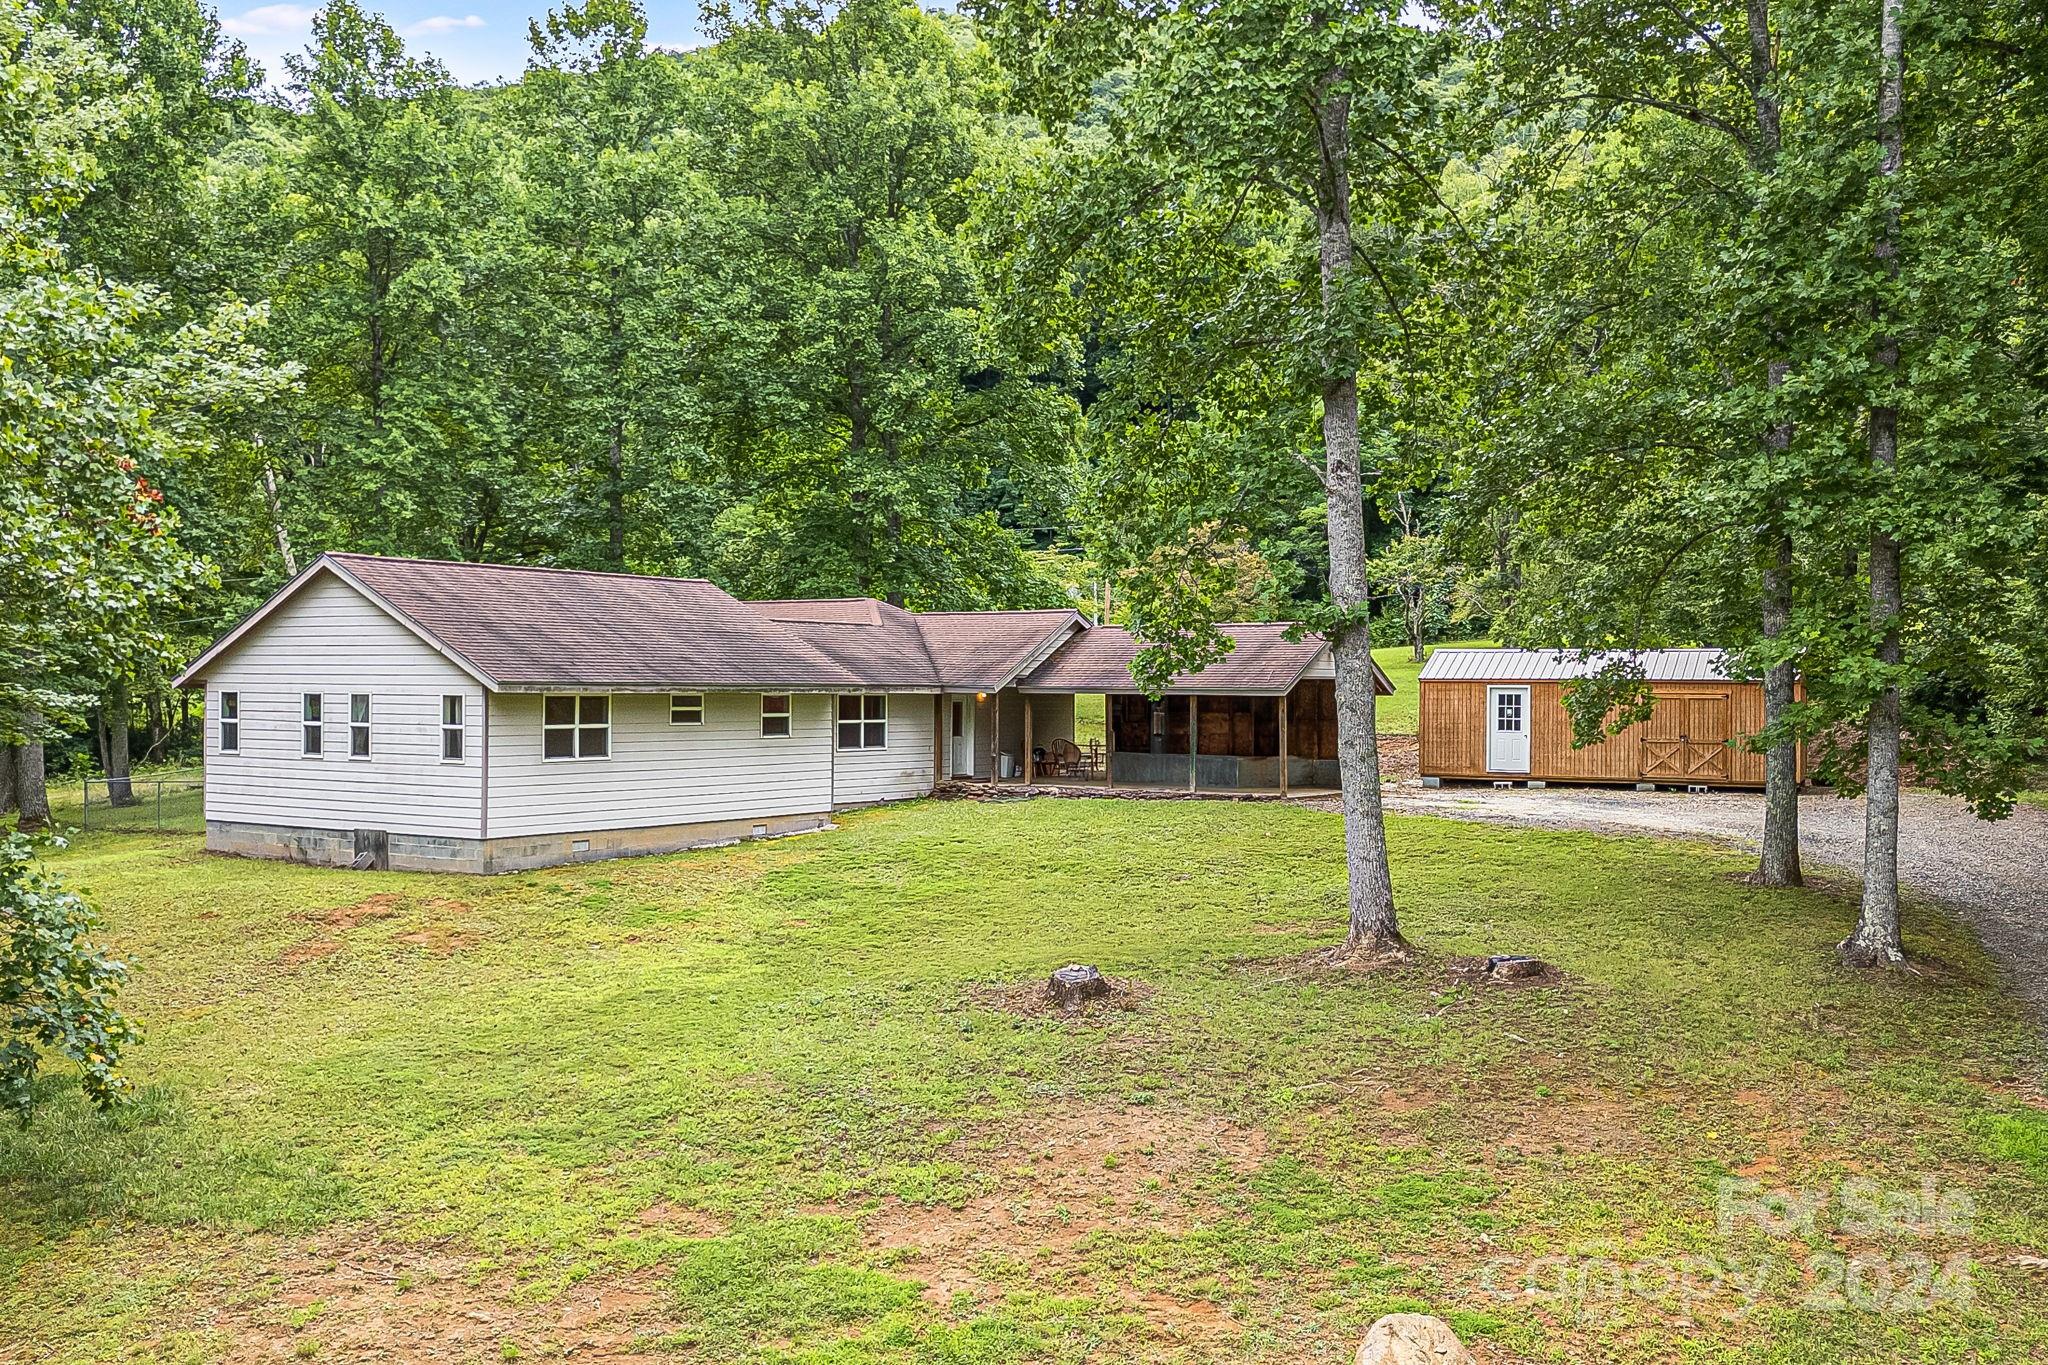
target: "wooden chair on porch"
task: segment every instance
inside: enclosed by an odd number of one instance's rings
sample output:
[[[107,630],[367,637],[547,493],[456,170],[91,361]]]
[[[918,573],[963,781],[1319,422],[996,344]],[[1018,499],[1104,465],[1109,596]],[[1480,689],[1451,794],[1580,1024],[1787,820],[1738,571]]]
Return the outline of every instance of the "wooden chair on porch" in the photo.
[[[1057,777],[1063,776],[1070,777],[1084,776],[1086,765],[1082,752],[1073,741],[1063,738],[1054,738],[1045,746],[1046,756],[1041,766],[1045,775]]]

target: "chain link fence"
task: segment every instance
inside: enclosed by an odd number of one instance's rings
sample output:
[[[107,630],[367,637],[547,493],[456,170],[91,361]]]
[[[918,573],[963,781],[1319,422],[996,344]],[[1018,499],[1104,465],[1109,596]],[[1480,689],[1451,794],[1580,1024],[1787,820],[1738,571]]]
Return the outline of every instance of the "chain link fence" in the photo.
[[[75,822],[84,830],[204,833],[203,775],[196,772],[181,774],[155,774],[115,783],[103,778],[82,778],[74,790],[79,801]],[[60,825],[69,821],[52,790],[53,817]]]

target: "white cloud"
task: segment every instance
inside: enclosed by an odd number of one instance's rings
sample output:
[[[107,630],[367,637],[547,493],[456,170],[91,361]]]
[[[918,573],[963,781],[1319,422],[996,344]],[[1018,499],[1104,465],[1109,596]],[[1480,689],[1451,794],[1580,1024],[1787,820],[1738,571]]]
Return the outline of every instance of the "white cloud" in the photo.
[[[307,30],[318,11],[312,6],[287,3],[279,3],[255,7],[240,14],[221,19],[223,31],[236,37],[253,38],[296,35]]]
[[[464,16],[436,15],[417,21],[401,30],[402,36],[415,38],[449,33],[461,30],[471,30],[485,28],[486,22],[480,15],[471,14]]]

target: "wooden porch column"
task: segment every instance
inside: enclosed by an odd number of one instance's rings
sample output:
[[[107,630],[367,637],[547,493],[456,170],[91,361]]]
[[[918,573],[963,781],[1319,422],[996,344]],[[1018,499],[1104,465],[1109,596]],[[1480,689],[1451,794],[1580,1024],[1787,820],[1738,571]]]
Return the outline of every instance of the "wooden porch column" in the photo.
[[[946,757],[950,733],[950,709],[944,692],[935,695],[934,778],[935,785],[946,780]]]
[[[1115,726],[1113,712],[1114,697],[1110,694],[1104,694],[1104,720],[1105,724],[1104,745],[1104,773],[1107,790],[1114,791],[1113,761],[1115,750]]]
[[[1288,695],[1282,694],[1278,701],[1279,759],[1279,788],[1281,797],[1286,800],[1289,790],[1289,745],[1288,722]]]
[[[1035,778],[1032,752],[1033,740],[1033,713],[1032,698],[1031,694],[1019,693],[1023,706],[1023,737],[1020,758],[1024,785],[1029,786]]]
[[[1190,765],[1188,783],[1188,789],[1191,793],[1197,790],[1198,749],[1197,744],[1198,720],[1198,697],[1191,693],[1188,698],[1189,715],[1188,720]]]
[[[991,714],[990,718],[991,786],[1000,785],[1000,690],[989,694]]]

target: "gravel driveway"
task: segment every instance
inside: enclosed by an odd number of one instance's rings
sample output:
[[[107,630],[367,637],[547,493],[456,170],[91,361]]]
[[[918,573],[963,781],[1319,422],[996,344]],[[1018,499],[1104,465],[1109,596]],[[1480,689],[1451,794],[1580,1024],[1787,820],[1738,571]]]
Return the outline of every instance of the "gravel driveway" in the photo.
[[[1978,821],[1960,800],[1918,790],[1902,793],[1900,856],[1901,881],[1920,893],[1950,906],[1969,923],[2004,969],[2010,989],[2048,1020],[2048,810],[2022,804],[2007,821]],[[1469,786],[1426,789],[1411,781],[1387,792],[1388,810],[1547,827],[1711,838],[1757,849],[1762,827],[1762,797],[1752,792],[1697,795],[1602,788],[1496,789]],[[1801,848],[1807,864],[1859,871],[1863,839],[1864,803],[1819,793],[1801,799]]]

